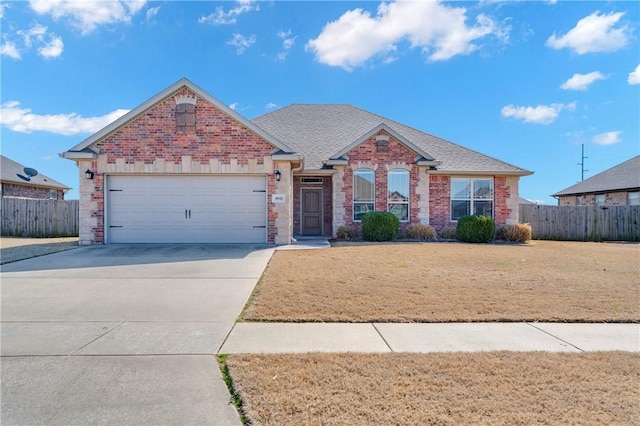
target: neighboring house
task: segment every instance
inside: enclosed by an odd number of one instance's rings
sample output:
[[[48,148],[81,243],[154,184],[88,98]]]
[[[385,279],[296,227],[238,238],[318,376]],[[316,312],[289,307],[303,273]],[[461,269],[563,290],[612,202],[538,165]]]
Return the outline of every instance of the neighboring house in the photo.
[[[348,105],[294,105],[248,120],[186,79],[182,79],[61,155],[77,162],[80,172],[80,244],[156,242],[251,243],[288,244],[297,235],[333,236],[342,225],[359,227],[362,215],[368,211],[391,211],[400,217],[402,227],[409,223],[427,223],[438,229],[455,224],[458,217],[472,213],[492,214],[498,224],[518,223],[518,179],[532,172],[465,148],[394,121]]]
[[[640,205],[640,155],[639,155],[552,195],[558,199],[558,205],[563,206],[590,205]]]
[[[60,183],[40,173],[34,176],[31,176],[25,172],[26,167],[4,156],[0,156],[1,160],[0,169],[0,190],[2,197],[13,197],[37,199],[48,199],[63,200],[66,192],[71,188]]]

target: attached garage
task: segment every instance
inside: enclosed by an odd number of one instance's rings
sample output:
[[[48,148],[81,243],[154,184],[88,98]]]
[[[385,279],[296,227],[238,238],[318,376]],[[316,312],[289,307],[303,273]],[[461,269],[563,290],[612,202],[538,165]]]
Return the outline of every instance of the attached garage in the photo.
[[[267,243],[267,215],[266,176],[210,175],[130,175],[126,176],[115,175],[107,177],[106,188],[106,224],[107,242],[112,243]]]

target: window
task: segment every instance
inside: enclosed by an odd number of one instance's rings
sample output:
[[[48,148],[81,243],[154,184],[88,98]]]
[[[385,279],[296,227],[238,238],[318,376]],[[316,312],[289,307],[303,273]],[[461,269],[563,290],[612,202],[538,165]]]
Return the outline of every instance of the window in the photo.
[[[605,194],[596,194],[595,197],[595,203],[598,205],[604,205],[605,203]]]
[[[493,217],[493,179],[451,179],[451,220],[456,221],[462,216],[471,214],[478,215],[485,215]]]
[[[353,194],[353,221],[360,221],[363,215],[374,210],[375,200],[375,175],[372,170],[364,169],[354,171]]]
[[[628,205],[640,205],[640,192],[629,192],[628,195]]]
[[[196,118],[195,117],[195,105],[187,103],[183,103],[176,106],[176,124],[178,132],[191,132],[195,131]]]
[[[583,199],[581,195],[577,195],[579,196],[576,196],[576,205],[579,206],[583,205]]]
[[[409,172],[405,170],[391,170],[388,174],[388,211],[396,215],[400,221],[409,221]]]
[[[49,194],[49,198],[53,200],[57,200],[58,196],[57,195],[57,190],[53,189],[51,189]]]

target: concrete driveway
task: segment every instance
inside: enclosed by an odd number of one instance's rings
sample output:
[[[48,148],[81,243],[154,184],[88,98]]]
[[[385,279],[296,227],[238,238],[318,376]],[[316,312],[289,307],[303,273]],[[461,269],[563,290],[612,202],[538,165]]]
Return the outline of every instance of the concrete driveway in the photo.
[[[2,424],[80,424],[97,423],[120,424],[240,424],[217,365],[215,354],[222,345],[273,252],[270,248],[245,246],[189,245],[111,245],[82,248],[3,265],[1,276],[1,328]]]

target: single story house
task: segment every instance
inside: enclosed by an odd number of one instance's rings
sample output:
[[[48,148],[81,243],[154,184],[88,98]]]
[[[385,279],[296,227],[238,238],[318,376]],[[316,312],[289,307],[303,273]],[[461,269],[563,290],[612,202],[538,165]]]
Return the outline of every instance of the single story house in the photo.
[[[0,192],[2,197],[30,198],[31,199],[46,199],[63,200],[65,195],[71,188],[63,184],[40,173],[34,174],[35,170],[24,166],[4,156],[0,156],[1,160],[0,167]]]
[[[552,195],[557,198],[559,206],[596,205],[640,205],[640,154],[630,159],[569,187]]]
[[[359,226],[362,215],[369,211],[392,211],[401,219],[401,228],[410,223],[430,224],[438,229],[455,224],[458,217],[472,213],[490,214],[499,225],[518,223],[518,180],[531,172],[350,105],[292,105],[250,120],[230,108],[188,80],[181,79],[109,125],[60,155],[77,163],[80,181],[80,244],[191,242],[288,244],[297,236],[334,236],[340,226]]]

